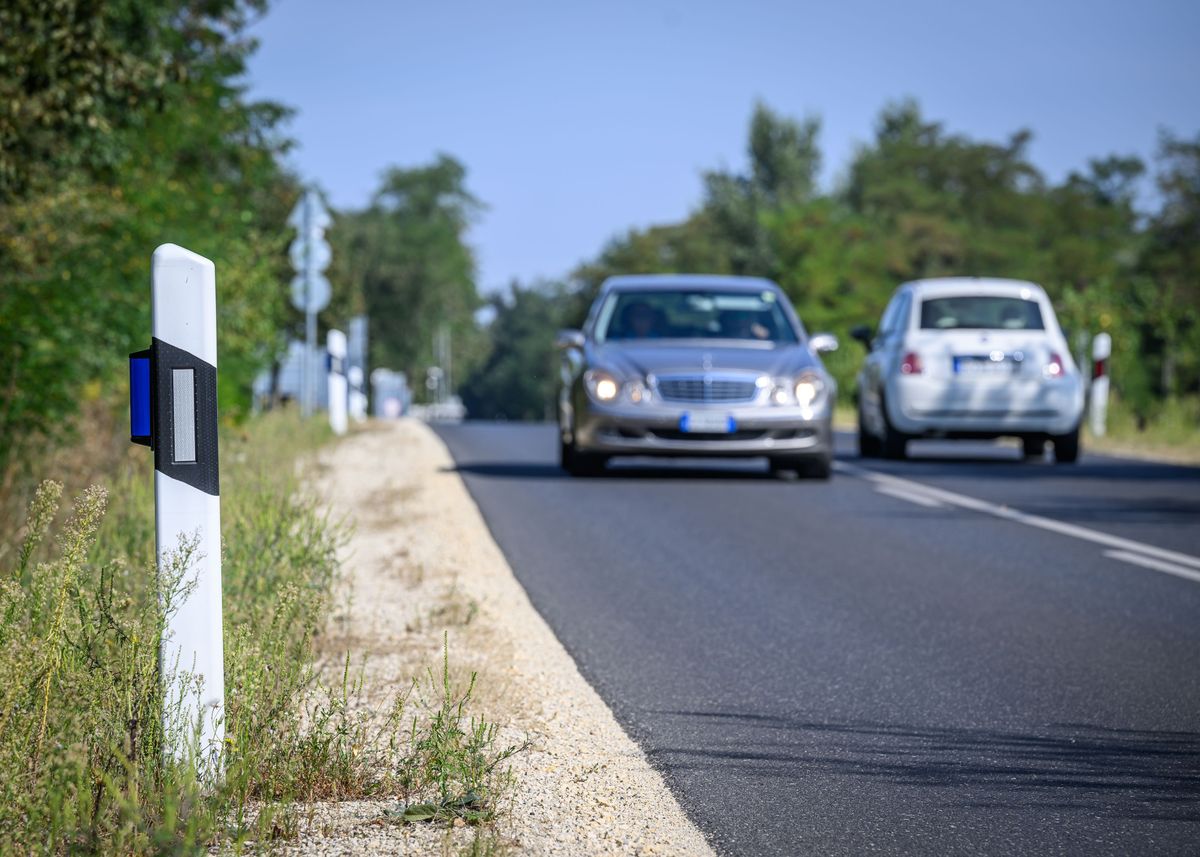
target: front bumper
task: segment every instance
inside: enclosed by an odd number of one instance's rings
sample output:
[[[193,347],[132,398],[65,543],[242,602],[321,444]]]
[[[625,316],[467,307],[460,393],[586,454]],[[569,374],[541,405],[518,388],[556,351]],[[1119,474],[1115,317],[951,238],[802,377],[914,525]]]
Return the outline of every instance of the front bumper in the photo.
[[[658,404],[603,406],[589,400],[575,408],[574,441],[578,450],[615,455],[688,456],[749,456],[830,457],[833,449],[830,407],[828,403],[817,409],[760,405],[733,405],[724,407],[707,404],[691,406]],[[731,433],[691,433],[680,430],[683,414],[703,412],[732,416],[735,430]]]

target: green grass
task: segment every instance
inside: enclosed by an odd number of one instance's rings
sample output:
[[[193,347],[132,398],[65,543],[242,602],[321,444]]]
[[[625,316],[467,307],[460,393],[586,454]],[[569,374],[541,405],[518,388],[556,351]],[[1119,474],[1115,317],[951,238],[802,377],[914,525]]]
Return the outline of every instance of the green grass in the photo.
[[[1181,397],[1165,400],[1155,405],[1143,420],[1139,420],[1132,410],[1114,395],[1109,404],[1106,435],[1101,438],[1094,437],[1089,430],[1086,437],[1087,444],[1097,450],[1165,458],[1183,462],[1200,463],[1200,396]]]
[[[465,692],[452,689],[445,653],[441,684],[430,678],[431,698],[427,703],[416,684],[380,714],[364,703],[363,674],[347,658],[339,680],[326,685],[314,665],[313,642],[325,626],[344,528],[301,491],[298,462],[328,436],[317,419],[305,423],[286,415],[273,415],[222,435],[222,517],[226,695],[224,776],[216,786],[197,782],[189,768],[164,761],[159,649],[165,610],[187,594],[187,580],[178,568],[155,574],[152,467],[149,456],[130,456],[106,487],[88,487],[61,513],[62,486],[47,480],[33,499],[18,549],[8,551],[9,567],[0,568],[0,853],[197,853],[219,843],[236,850],[296,834],[305,802],[370,797],[420,798],[442,807],[463,807],[457,816],[485,822],[507,782],[503,762],[520,748],[495,748],[497,727],[468,713],[475,678]]]

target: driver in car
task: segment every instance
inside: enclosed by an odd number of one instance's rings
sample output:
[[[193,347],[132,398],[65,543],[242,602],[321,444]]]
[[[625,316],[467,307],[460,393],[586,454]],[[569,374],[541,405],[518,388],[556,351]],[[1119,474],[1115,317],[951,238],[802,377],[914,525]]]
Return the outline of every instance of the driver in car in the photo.
[[[643,301],[634,301],[625,308],[622,314],[622,323],[628,337],[641,339],[661,337],[662,333],[660,326],[658,313],[647,303]]]

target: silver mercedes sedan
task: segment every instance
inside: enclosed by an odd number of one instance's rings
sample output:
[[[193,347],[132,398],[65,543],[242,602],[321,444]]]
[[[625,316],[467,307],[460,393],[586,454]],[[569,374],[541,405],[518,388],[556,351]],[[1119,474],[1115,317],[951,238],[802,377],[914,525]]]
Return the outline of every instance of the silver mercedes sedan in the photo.
[[[832,456],[832,413],[837,391],[818,354],[838,348],[832,334],[808,335],[783,291],[772,281],[757,278],[696,275],[640,275],[608,278],[591,308],[583,330],[562,331],[557,339],[562,356],[559,414],[561,464],[572,476],[597,474],[612,456],[767,456],[773,470],[792,470],[819,479],[829,478]]]

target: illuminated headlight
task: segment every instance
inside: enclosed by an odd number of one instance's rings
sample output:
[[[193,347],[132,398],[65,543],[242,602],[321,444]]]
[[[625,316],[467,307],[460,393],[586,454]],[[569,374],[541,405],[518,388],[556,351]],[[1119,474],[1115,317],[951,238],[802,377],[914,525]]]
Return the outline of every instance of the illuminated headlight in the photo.
[[[818,375],[808,374],[800,377],[797,381],[794,389],[796,401],[800,407],[809,408],[821,399],[825,392],[825,383]]]
[[[585,375],[585,383],[588,391],[592,398],[601,403],[610,403],[616,400],[621,388],[617,379],[610,374],[600,370],[589,370]]]

